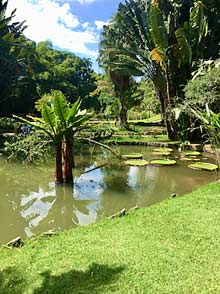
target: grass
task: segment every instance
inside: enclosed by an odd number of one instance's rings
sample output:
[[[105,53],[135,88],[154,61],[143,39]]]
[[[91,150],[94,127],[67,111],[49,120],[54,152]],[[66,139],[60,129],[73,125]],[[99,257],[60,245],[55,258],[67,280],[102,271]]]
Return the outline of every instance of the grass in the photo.
[[[136,123],[140,122],[147,123],[160,123],[162,119],[161,118],[161,114],[157,114],[155,115],[154,115],[146,119],[138,120],[129,120],[129,122]]]
[[[140,145],[153,145],[157,146],[164,145],[179,145],[180,142],[174,141],[170,141],[167,136],[168,135],[160,135],[154,134],[156,135],[140,136],[135,135],[137,136],[129,135],[123,136],[117,135],[119,136],[114,136],[110,138],[104,140],[104,143],[109,144],[120,144],[127,145],[131,144]]]
[[[169,199],[148,208],[135,210],[129,213],[124,217],[104,220],[88,226],[63,232],[55,236],[49,237],[41,237],[28,241],[22,249],[0,249],[0,294],[48,293],[55,294],[78,294],[97,293],[104,294],[115,293],[172,294],[187,294],[192,293],[205,294],[220,293],[220,183],[213,183],[185,196]]]

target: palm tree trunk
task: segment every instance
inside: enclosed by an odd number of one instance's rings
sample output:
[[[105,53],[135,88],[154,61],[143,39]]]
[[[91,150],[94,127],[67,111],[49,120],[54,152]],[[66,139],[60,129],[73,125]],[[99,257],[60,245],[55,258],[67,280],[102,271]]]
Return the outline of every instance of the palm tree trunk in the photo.
[[[174,128],[174,122],[172,118],[172,121],[170,116],[173,115],[169,113],[168,108],[167,97],[159,90],[161,89],[156,88],[156,92],[158,99],[159,97],[160,104],[160,108],[162,119],[164,123],[167,133],[169,139],[171,140],[175,140],[177,139],[177,135],[176,128]]]
[[[119,121],[120,127],[125,128],[127,127],[127,111],[125,103],[125,99],[123,93],[120,93],[119,99],[120,101],[119,116]]]
[[[63,142],[63,179],[65,183],[73,183],[73,175],[72,170],[74,166],[73,146],[72,140],[65,140],[67,141]]]
[[[60,184],[63,183],[63,179],[62,162],[62,144],[58,144],[57,146],[56,144],[56,151],[55,168],[55,180],[56,184]]]

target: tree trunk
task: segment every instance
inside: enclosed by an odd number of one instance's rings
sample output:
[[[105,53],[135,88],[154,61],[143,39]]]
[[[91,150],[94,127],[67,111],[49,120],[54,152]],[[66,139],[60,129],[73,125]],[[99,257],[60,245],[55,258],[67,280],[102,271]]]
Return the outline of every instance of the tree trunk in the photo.
[[[127,111],[125,103],[125,99],[123,93],[121,93],[119,98],[120,102],[119,117],[119,121],[120,127],[125,128],[127,127]]]
[[[56,146],[56,151],[55,168],[55,180],[56,184],[60,184],[63,183],[63,178],[62,161],[62,144],[60,144]]]
[[[168,138],[171,140],[177,140],[177,132],[176,132],[173,124],[175,123],[171,120],[171,119],[169,111],[168,112],[167,97],[157,88],[156,87],[156,92],[158,99],[159,97],[160,104],[160,108],[162,119],[164,122],[165,127],[167,132]]]
[[[120,127],[127,127],[127,111],[125,97],[125,93],[129,88],[129,84],[130,76],[124,75],[119,75],[114,73],[110,73],[110,78],[114,85],[116,97],[119,99],[120,106],[119,107],[119,121]]]
[[[65,140],[67,141],[63,142],[63,179],[65,183],[73,183],[73,175],[72,170],[74,166],[73,146],[73,144],[71,140]]]

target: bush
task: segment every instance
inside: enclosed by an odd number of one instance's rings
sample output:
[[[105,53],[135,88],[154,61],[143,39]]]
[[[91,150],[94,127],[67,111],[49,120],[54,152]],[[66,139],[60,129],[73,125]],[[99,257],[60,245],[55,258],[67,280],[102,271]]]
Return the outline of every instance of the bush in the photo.
[[[185,93],[186,103],[192,106],[197,106],[204,109],[206,104],[208,104],[211,110],[216,113],[220,113],[220,106],[219,102],[220,96],[220,63],[218,59],[216,62],[213,62],[213,66],[205,67],[205,69],[203,64],[199,71],[196,75],[195,78],[188,83],[185,88]]]

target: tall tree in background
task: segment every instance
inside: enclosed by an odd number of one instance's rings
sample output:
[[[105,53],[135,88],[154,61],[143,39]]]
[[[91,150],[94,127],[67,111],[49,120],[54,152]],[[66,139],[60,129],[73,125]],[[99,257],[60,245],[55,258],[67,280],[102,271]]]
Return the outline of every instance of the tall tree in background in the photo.
[[[119,101],[119,123],[121,127],[127,127],[127,116],[126,95],[129,91],[131,84],[131,76],[140,74],[133,64],[133,63],[125,60],[122,55],[117,55],[117,50],[122,49],[126,41],[126,40],[120,30],[118,19],[118,15],[116,13],[109,25],[104,27],[101,38],[100,46],[99,59],[99,65],[103,68],[110,78],[114,86],[115,94]]]
[[[143,74],[153,81],[157,93],[161,104],[161,112],[166,124],[168,134],[170,139],[178,139],[180,132],[176,123],[173,110],[175,107],[176,97],[183,98],[183,87],[191,77],[192,66],[192,62],[200,57],[207,31],[207,23],[204,14],[204,4],[200,1],[167,1],[163,0],[145,1],[139,1],[129,0],[124,4],[120,4],[117,12],[119,25],[115,24],[120,32],[119,36],[124,36],[126,39],[121,48],[115,48],[115,52],[125,60],[130,63],[132,62]]]
[[[36,70],[36,77],[38,89],[40,96],[48,92],[52,89],[54,89],[62,91],[69,101],[72,103],[79,97],[82,99],[83,107],[87,106],[89,98],[89,93],[93,91],[96,87],[95,82],[95,74],[91,67],[91,63],[89,59],[81,58],[77,56],[72,53],[63,51],[59,51],[52,48],[52,43],[48,42],[40,42],[36,47],[36,52],[39,59],[39,66]]]
[[[13,22],[13,18],[15,17],[16,9],[7,17],[6,12],[8,1],[4,1],[0,0],[0,87],[1,91],[0,96],[0,108],[2,101],[6,100],[11,94],[15,88],[18,80],[22,78],[23,68],[24,64],[19,59],[19,53],[23,45],[24,36],[22,35],[25,28],[24,22]]]

